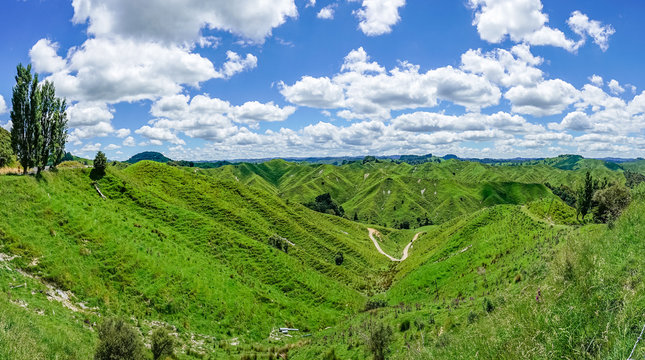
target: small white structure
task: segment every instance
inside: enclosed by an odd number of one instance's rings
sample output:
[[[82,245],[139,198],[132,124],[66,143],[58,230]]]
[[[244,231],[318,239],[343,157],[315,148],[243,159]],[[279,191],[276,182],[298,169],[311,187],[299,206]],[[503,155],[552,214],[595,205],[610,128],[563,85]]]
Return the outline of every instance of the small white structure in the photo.
[[[299,329],[289,328],[279,328],[279,332],[283,334],[288,334],[290,330],[291,331],[299,331]]]

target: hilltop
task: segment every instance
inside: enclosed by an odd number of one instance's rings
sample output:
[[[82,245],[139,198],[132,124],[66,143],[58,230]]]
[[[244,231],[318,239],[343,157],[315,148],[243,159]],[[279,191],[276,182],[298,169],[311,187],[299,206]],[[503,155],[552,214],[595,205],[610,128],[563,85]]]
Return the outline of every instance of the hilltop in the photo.
[[[161,163],[166,163],[172,160],[160,153],[147,151],[147,152],[138,153],[130,158],[126,161],[127,163],[134,164],[138,162],[146,160],[153,161]]]

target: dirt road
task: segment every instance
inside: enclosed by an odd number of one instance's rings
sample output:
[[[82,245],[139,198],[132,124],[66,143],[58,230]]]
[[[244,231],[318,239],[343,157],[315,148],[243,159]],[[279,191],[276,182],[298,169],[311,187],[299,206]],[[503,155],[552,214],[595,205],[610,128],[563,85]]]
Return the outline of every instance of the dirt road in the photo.
[[[404,248],[402,255],[400,259],[395,258],[389,255],[382,250],[377,240],[373,235],[380,235],[378,231],[372,228],[368,228],[369,237],[373,242],[378,252],[387,257],[392,261],[399,262],[404,261],[408,256],[409,250],[412,246],[413,242],[417,240],[421,233],[421,232],[417,233],[413,238],[409,244]]]

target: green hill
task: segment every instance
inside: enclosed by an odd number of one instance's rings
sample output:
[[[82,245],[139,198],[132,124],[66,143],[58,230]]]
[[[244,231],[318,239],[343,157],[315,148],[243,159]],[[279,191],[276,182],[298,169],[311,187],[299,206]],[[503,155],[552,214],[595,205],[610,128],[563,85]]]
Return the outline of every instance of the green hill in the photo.
[[[640,237],[645,229],[645,184],[632,190],[634,200],[624,216],[611,226],[576,222],[574,210],[553,194],[543,183],[577,185],[587,169],[563,170],[545,164],[496,166],[453,160],[415,165],[386,162],[351,163],[342,166],[297,164],[276,160],[260,164],[242,164],[214,169],[181,168],[144,160],[128,167],[108,166],[106,175],[94,183],[86,168],[66,168],[36,176],[0,176],[0,277],[0,345],[0,359],[52,358],[91,359],[97,339],[95,325],[111,315],[123,317],[140,331],[148,343],[153,329],[164,325],[178,335],[177,358],[263,358],[318,359],[333,351],[341,359],[361,359],[370,357],[364,341],[374,323],[383,323],[394,328],[391,359],[475,359],[627,358],[642,325],[645,306],[643,245]],[[352,219],[355,211],[360,222],[312,211],[300,204],[328,191]],[[398,259],[408,250],[405,261],[392,261],[378,253],[363,222],[381,232],[376,241],[384,252]],[[624,182],[623,173],[605,168],[590,170],[596,176]],[[280,326],[300,329],[288,337],[277,332]],[[435,224],[420,228],[425,216]],[[410,229],[395,230],[407,220]],[[645,346],[635,354],[645,356]]]
[[[121,171],[108,167],[108,175],[97,183],[107,200],[101,199],[91,184],[89,169],[60,170],[57,174],[47,173],[39,181],[32,177],[0,177],[0,198],[17,206],[0,209],[0,252],[20,256],[10,262],[12,268],[25,270],[64,291],[70,291],[89,307],[97,307],[103,316],[113,314],[148,322],[162,321],[178,328],[181,334],[201,334],[204,338],[245,343],[266,340],[274,328],[286,326],[315,331],[334,324],[345,315],[362,309],[367,295],[380,291],[379,272],[387,268],[386,258],[375,256],[364,226],[343,219],[313,212],[297,204],[286,202],[274,195],[229,182],[192,174],[173,167],[145,161]],[[16,278],[1,285],[13,295],[0,296],[7,302],[23,296],[26,303],[45,303],[46,295],[31,297],[32,285],[13,291],[8,288]],[[76,333],[83,329],[77,323],[99,321],[95,314],[83,313],[68,315],[75,321],[67,321]],[[275,234],[290,243],[287,252],[276,249],[268,240]],[[64,353],[68,347],[48,349],[45,358]],[[88,352],[87,345],[76,344],[78,357]],[[345,257],[341,266],[333,262],[340,251]],[[48,305],[45,309],[59,314],[55,307]],[[77,338],[88,340],[86,334]]]
[[[430,223],[437,224],[482,208],[499,204],[523,204],[539,199],[553,196],[544,184],[548,183],[553,186],[564,184],[572,188],[579,187],[588,169],[595,178],[623,183],[624,179],[621,173],[605,167],[583,168],[565,170],[542,163],[527,165],[514,164],[495,166],[451,159],[438,163],[431,162],[415,165],[404,163],[383,162],[353,163],[340,166],[287,163],[281,159],[259,164],[243,164],[227,166],[204,173],[219,178],[233,180],[249,186],[275,193],[285,199],[301,203],[312,202],[319,194],[330,193],[333,199],[343,206],[346,216],[351,219],[355,218],[364,223],[399,228],[420,226]]]
[[[127,163],[134,164],[138,162],[146,160],[153,161],[161,163],[165,163],[173,161],[162,154],[157,152],[143,152],[136,154],[126,161]]]

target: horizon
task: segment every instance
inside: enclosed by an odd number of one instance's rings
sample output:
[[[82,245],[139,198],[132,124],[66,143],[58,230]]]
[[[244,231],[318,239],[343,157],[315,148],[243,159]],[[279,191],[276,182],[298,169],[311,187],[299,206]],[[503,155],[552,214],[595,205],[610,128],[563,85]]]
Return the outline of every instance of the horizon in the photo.
[[[328,157],[403,154],[457,154],[463,158],[542,158],[575,152],[589,158],[636,158],[645,156],[645,71],[640,63],[645,52],[644,25],[638,15],[645,11],[645,3],[627,2],[618,4],[577,1],[534,0],[410,2],[405,0],[285,0],[267,5],[256,0],[234,2],[219,1],[171,6],[157,0],[142,8],[124,0],[110,2],[81,0],[64,2],[11,0],[2,4],[2,25],[0,93],[0,126],[10,128],[9,114],[16,64],[31,63],[42,78],[53,81],[59,96],[67,98],[70,130],[67,152],[90,158],[100,149],[113,159],[124,160],[148,148],[171,157],[197,160]]]
[[[309,159],[330,160],[347,158],[358,160],[372,155],[378,159],[394,159],[406,156],[414,156],[423,157],[430,156],[444,159],[447,157],[454,157],[458,160],[465,161],[490,160],[508,161],[515,160],[529,161],[536,160],[541,160],[572,156],[579,156],[586,159],[609,161],[615,160],[620,162],[641,161],[644,157],[635,157],[631,158],[625,157],[587,157],[577,154],[560,154],[548,157],[515,157],[509,158],[497,157],[493,158],[489,157],[465,157],[449,153],[443,155],[431,154],[402,154],[374,155],[370,154],[364,155],[328,156],[280,157],[246,158],[210,159],[205,160],[183,159],[175,159],[161,152],[150,150],[144,150],[131,156],[127,159],[118,161],[126,162],[130,160],[135,156],[147,153],[151,153],[160,154],[168,158],[172,161],[181,161],[205,163],[213,162],[265,162],[275,160],[283,160],[287,161],[292,160],[298,161],[299,160],[305,161]]]

